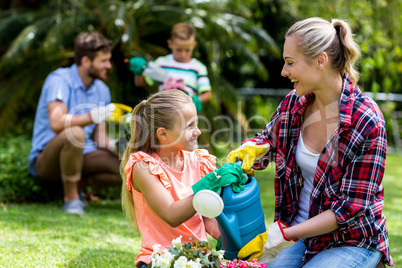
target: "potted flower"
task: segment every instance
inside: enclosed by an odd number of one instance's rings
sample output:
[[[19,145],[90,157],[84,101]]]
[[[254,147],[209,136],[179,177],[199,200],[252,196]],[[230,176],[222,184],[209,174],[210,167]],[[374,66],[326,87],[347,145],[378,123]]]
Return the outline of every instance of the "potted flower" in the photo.
[[[224,260],[224,250],[217,250],[211,247],[207,241],[196,241],[192,238],[189,239],[192,241],[182,244],[181,240],[182,236],[180,236],[172,241],[172,247],[166,247],[162,252],[160,249],[161,245],[157,244],[153,246],[153,252],[150,257],[152,267],[159,268],[230,268],[247,268],[249,267],[264,268],[268,267],[264,264],[260,264],[256,259],[250,262],[235,259],[231,261],[227,260]]]

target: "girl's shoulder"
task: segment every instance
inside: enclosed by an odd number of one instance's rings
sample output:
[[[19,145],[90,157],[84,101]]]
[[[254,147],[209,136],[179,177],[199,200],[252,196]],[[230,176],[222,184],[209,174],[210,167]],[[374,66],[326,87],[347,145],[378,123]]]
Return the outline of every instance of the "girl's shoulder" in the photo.
[[[188,157],[189,158],[193,161],[207,161],[212,162],[215,166],[216,162],[216,156],[215,156],[211,154],[205,149],[197,149],[193,151],[182,151],[186,158]]]
[[[189,164],[192,166],[199,166],[202,176],[204,176],[209,173],[215,170],[216,168],[216,156],[210,154],[207,150],[203,149],[196,149],[196,150],[189,152],[191,151],[183,151],[183,153],[189,160]]]
[[[146,153],[142,151],[138,151],[130,154],[129,159],[130,160],[136,161],[145,160],[148,162],[150,161],[154,161],[156,162],[158,161],[155,157],[154,155]]]
[[[165,187],[165,188],[169,189],[171,188],[171,184],[166,172],[160,162],[155,155],[151,155],[141,151],[131,153],[125,167],[125,171],[127,178],[127,183],[132,183],[131,177],[134,169],[138,169],[147,170],[151,174],[158,177]]]

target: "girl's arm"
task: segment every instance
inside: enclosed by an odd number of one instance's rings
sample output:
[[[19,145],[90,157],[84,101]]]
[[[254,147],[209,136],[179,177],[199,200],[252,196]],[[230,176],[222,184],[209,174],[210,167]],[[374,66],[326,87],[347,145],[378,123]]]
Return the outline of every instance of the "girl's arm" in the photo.
[[[146,201],[153,211],[162,219],[172,227],[176,227],[188,220],[195,215],[196,212],[192,204],[193,195],[178,201],[174,201],[168,190],[163,186],[157,177],[149,172],[148,164],[142,161],[135,165],[132,175],[132,179],[134,187],[133,191],[136,190],[142,193]]]
[[[220,232],[217,221],[215,218],[209,218],[203,217],[204,223],[207,231],[214,239],[218,240],[219,236],[220,236]]]
[[[313,217],[308,220],[294,226],[283,229],[286,239],[302,239],[316,236],[331,232],[339,228],[335,214],[332,210],[327,210],[322,213],[318,215]]]

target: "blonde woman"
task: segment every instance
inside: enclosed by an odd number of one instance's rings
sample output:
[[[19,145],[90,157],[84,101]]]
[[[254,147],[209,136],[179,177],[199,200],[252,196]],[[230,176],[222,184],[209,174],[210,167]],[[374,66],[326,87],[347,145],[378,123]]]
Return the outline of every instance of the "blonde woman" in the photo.
[[[228,161],[234,161],[238,158],[246,159],[242,168],[250,174],[255,169],[264,169],[270,161],[276,162],[275,193],[275,221],[269,228],[268,233],[262,234],[250,242],[239,254],[241,258],[248,256],[257,257],[262,262],[268,263],[268,267],[375,267],[379,264],[395,265],[390,255],[386,219],[382,211],[384,203],[384,191],[382,183],[384,172],[387,144],[384,118],[377,104],[370,98],[364,95],[356,84],[359,77],[354,65],[360,54],[359,49],[353,39],[351,29],[346,21],[335,19],[329,22],[320,18],[310,18],[296,23],[287,31],[283,54],[285,63],[281,74],[294,82],[294,90],[289,93],[281,103],[261,134],[244,141],[241,147],[229,154]]]

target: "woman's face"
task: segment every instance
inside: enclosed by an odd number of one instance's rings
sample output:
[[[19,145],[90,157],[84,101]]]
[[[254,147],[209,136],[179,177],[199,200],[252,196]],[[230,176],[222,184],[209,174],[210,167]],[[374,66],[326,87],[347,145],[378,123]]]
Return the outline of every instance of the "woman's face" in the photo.
[[[299,37],[295,36],[290,36],[286,38],[284,46],[283,57],[285,62],[281,74],[282,76],[287,77],[294,83],[294,87],[298,96],[302,96],[311,93],[315,92],[320,86],[320,80],[317,66],[317,62],[315,59],[307,60],[305,56],[302,54],[298,48]]]

